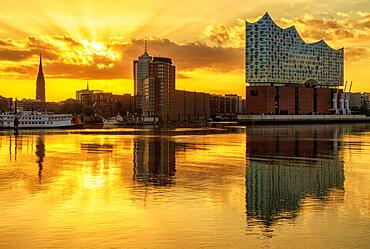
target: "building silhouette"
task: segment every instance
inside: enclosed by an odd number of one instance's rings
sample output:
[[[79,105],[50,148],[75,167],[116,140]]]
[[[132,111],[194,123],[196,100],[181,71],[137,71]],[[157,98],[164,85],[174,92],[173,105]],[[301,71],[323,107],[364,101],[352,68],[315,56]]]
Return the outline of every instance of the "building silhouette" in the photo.
[[[80,101],[87,106],[93,107],[96,114],[103,117],[113,117],[119,114],[123,115],[127,113],[133,111],[133,99],[131,94],[126,94],[120,95],[107,92],[103,92],[102,90],[93,90],[89,89],[89,84],[87,83],[86,89],[76,91],[76,100]]]
[[[42,102],[45,102],[45,82],[42,65],[42,57],[40,53],[40,56],[39,69],[36,84],[36,100],[38,100]]]
[[[12,106],[13,102],[12,98],[7,98],[0,95],[0,112],[4,112],[12,109]],[[1,128],[1,124],[0,122],[0,126]]]

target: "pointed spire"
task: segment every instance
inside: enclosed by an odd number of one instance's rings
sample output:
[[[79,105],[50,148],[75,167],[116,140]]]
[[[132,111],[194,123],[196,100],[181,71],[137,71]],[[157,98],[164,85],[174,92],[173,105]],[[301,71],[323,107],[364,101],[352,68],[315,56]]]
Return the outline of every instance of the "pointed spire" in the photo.
[[[42,72],[43,72],[42,67],[42,56],[40,52],[40,56],[39,69],[39,73]]]
[[[45,80],[43,72],[42,63],[42,55],[40,54],[39,70],[36,82],[36,99],[38,100],[42,100],[40,101],[45,102]]]
[[[145,53],[147,53],[147,39],[145,36],[144,45],[145,49]]]

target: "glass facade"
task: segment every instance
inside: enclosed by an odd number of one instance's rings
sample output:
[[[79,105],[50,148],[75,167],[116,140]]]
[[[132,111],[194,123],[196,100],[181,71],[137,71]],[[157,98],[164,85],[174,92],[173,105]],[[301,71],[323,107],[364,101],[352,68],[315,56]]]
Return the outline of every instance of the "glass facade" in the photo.
[[[344,49],[335,50],[327,45],[323,40],[313,43],[306,43],[300,36],[294,26],[285,29],[281,28],[272,20],[267,12],[260,20],[254,23],[246,22],[246,82],[252,85],[277,85],[281,84],[288,85],[304,85],[332,87],[343,85],[343,77]]]

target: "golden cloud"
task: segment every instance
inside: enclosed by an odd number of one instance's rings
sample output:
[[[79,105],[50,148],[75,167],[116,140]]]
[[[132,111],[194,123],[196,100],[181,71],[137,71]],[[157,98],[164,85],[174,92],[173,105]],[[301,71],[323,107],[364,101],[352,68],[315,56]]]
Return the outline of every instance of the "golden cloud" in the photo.
[[[15,78],[34,79],[37,72],[38,62],[38,55],[42,53],[44,60],[44,70],[47,77],[58,78],[87,79],[132,79],[132,61],[138,57],[143,52],[144,42],[140,39],[127,39],[120,37],[110,37],[103,41],[96,41],[88,39],[81,39],[67,35],[59,35],[50,36],[30,36],[25,39],[14,39],[0,40],[0,71]],[[155,56],[160,55],[172,58],[181,78],[188,72],[199,69],[205,69],[219,72],[242,71],[244,67],[244,22],[234,25],[208,25],[204,32],[204,42],[193,42],[181,43],[166,39],[150,38],[149,43],[149,52]],[[324,17],[316,17],[312,15],[305,15],[300,18],[287,19],[283,17],[275,21],[283,27],[296,26],[303,39],[309,42],[324,39],[332,46],[338,48],[345,47],[345,57],[347,61],[355,60],[357,61],[368,60],[370,46],[367,42],[370,36],[370,12],[338,13],[334,16],[324,15]]]
[[[5,41],[0,42],[0,61],[8,61],[12,64],[0,70],[7,73],[13,74],[14,78],[33,79],[37,73],[38,63],[38,56],[42,53],[44,60],[44,70],[46,77],[55,78],[94,79],[113,79],[132,78],[132,61],[143,53],[144,40],[138,40],[120,41],[120,39],[111,39],[105,42],[99,42],[88,40],[78,40],[68,36],[46,36],[42,37],[30,37],[24,40],[13,41],[17,46],[9,47]],[[182,76],[181,71],[190,71],[196,69],[202,68],[220,71],[240,70],[243,66],[243,48],[235,48],[211,47],[198,42],[183,44],[179,44],[173,41],[166,39],[156,39],[152,38],[149,42],[150,53],[154,56],[159,55],[170,57],[173,61]]]
[[[211,25],[207,26],[205,31],[204,34],[213,42],[218,46],[229,47],[242,47],[244,44],[244,25],[240,25],[228,26],[220,24],[218,25]]]
[[[307,14],[300,18],[295,18],[289,19],[285,18],[275,19],[278,25],[284,28],[294,25],[304,40],[308,42],[314,42],[323,39],[336,48],[345,48],[345,56],[346,60],[351,60],[355,58],[361,61],[368,60],[368,51],[370,48],[370,44],[364,41],[370,40],[370,12],[347,12],[349,13],[338,12],[334,17],[327,14],[319,17]],[[244,47],[244,22],[243,24],[227,26],[221,24],[217,25],[211,25],[206,27],[205,34],[211,42],[223,47]],[[253,22],[257,21],[260,17],[247,20]]]

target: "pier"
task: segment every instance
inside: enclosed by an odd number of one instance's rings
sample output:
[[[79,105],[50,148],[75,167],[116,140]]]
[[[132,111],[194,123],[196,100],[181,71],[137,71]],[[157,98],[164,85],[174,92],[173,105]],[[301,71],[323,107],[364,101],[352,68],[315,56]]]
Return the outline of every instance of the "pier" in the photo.
[[[237,120],[239,124],[270,124],[293,123],[298,124],[317,123],[353,123],[370,122],[370,117],[363,115],[238,115]]]

